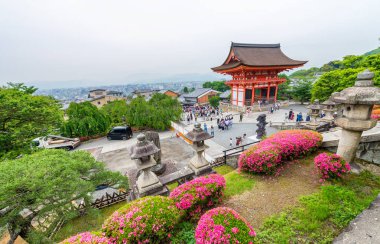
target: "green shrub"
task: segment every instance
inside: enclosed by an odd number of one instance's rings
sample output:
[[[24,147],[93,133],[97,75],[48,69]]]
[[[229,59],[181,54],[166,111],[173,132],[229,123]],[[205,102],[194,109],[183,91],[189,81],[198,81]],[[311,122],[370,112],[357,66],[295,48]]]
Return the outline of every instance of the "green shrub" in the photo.
[[[149,196],[133,201],[118,210],[106,220],[103,226],[103,231],[111,241],[121,242],[125,241],[129,243],[135,243],[147,241],[151,243],[164,243],[168,241],[174,228],[182,218],[183,212],[176,208],[173,200],[167,197],[159,196]]]

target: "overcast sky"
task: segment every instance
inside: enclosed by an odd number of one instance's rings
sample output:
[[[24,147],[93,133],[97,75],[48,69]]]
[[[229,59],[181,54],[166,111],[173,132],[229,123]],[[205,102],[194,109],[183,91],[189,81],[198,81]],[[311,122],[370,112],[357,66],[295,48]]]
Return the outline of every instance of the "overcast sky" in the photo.
[[[42,88],[96,85],[120,84],[140,81],[193,80],[211,79],[217,76],[209,68],[222,64],[227,56],[231,42],[262,43],[280,43],[285,54],[294,59],[310,61],[305,67],[319,66],[331,60],[338,59],[349,54],[361,54],[379,46],[380,28],[380,0],[301,0],[297,1],[285,0],[205,0],[199,1],[185,0],[140,0],[136,1],[120,0],[24,0],[0,0],[0,85],[10,81],[25,82],[36,85]]]

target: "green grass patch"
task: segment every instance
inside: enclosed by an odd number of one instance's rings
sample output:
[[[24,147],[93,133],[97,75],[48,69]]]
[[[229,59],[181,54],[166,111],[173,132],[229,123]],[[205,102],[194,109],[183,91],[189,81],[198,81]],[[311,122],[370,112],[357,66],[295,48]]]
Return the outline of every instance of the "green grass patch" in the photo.
[[[168,187],[168,188],[170,192],[173,191],[177,186],[178,188],[178,183],[176,182],[174,182],[170,184],[165,185]]]
[[[223,175],[227,174],[235,170],[234,168],[228,165],[224,165],[216,167],[215,167],[212,169],[218,173],[218,174]]]
[[[114,212],[118,209],[126,204],[126,202],[121,202],[99,210],[97,209],[91,209],[86,215],[75,218],[69,221],[55,234],[54,239],[56,241],[61,241],[75,234],[87,231],[96,231],[100,230],[104,221]]]
[[[255,180],[254,180],[253,176],[243,172],[239,173],[237,171],[233,171],[229,173],[224,175],[224,177],[226,181],[226,188],[224,192],[225,196],[225,197],[229,197],[240,194],[244,192],[252,189],[255,184]]]
[[[257,232],[258,234],[255,243],[331,243],[334,238],[359,214],[375,199],[380,191],[380,178],[368,172],[363,172],[359,175],[350,175],[342,181],[335,182],[331,185],[322,186],[319,192],[306,196],[301,197],[299,201],[299,206],[290,208],[281,213],[268,218]]]

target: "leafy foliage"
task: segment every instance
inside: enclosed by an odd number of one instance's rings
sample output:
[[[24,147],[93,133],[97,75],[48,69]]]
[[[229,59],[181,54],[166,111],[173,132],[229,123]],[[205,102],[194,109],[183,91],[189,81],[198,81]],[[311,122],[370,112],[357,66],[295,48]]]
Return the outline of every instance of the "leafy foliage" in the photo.
[[[272,174],[281,167],[283,163],[289,160],[303,156],[317,149],[322,143],[322,135],[317,132],[309,130],[285,130],[276,133],[262,141],[254,145],[245,151],[239,156],[238,165],[239,169],[245,171],[259,173]]]
[[[331,69],[327,72],[322,75],[315,83],[312,89],[312,100],[318,99],[323,101],[328,99],[333,92],[338,92],[348,87],[353,86],[356,80],[357,74],[368,68],[369,69],[375,72],[374,84],[377,86],[380,86],[380,54],[374,54],[372,55],[368,55],[356,56],[352,55],[344,57],[342,61],[333,61],[330,65]]]
[[[168,243],[171,236],[170,232],[171,232],[181,219],[183,212],[175,207],[173,200],[167,197],[159,196],[149,196],[133,201],[116,211],[110,218],[106,220],[103,226],[103,230],[110,239],[120,243],[124,240],[128,243],[143,243],[147,240],[153,243]]]
[[[230,89],[230,87],[226,85],[224,81],[210,81],[203,83],[203,88],[210,88],[217,91],[223,92]]]
[[[303,102],[308,101],[311,99],[311,95],[312,83],[311,81],[302,80],[302,81],[297,82],[295,86],[293,86],[292,91],[292,97],[299,101],[303,104]]]
[[[48,228],[47,226],[51,220],[60,218],[69,219],[77,215],[77,211],[72,204],[73,200],[83,199],[88,207],[90,199],[88,193],[94,191],[96,186],[100,184],[114,184],[118,183],[122,187],[128,187],[127,178],[116,172],[107,171],[103,163],[97,161],[88,153],[83,151],[69,152],[62,150],[49,150],[45,149],[37,152],[31,155],[27,155],[17,160],[6,160],[0,164],[0,209],[7,209],[1,213],[0,226],[7,224],[9,232],[13,235],[21,234],[24,237],[28,234],[32,219],[40,223],[40,229]],[[30,211],[29,215],[25,217],[21,217],[20,212],[26,209]],[[48,223],[43,220],[49,219]]]
[[[168,96],[164,94],[155,93],[152,97],[148,102],[142,97],[134,98],[128,106],[127,113],[127,122],[132,126],[140,128],[151,128],[159,130],[164,130],[170,127],[171,121],[175,121],[179,120],[182,112],[182,108],[178,100]]]
[[[220,97],[218,96],[214,96],[210,98],[209,97],[209,102],[211,106],[215,108],[219,106]]]
[[[281,213],[268,218],[258,232],[256,243],[331,243],[334,238],[361,212],[375,199],[380,190],[380,178],[366,171],[358,175],[351,175],[338,184],[334,185],[322,186],[321,191],[311,195],[305,196],[300,199],[300,206],[293,207]]]
[[[116,100],[106,104],[100,109],[106,116],[110,118],[113,126],[120,125],[124,125],[127,113],[128,109],[126,102],[127,101],[121,100]]]
[[[36,96],[31,94],[37,89],[18,83],[9,83],[9,86],[0,88],[0,157],[14,158],[21,153],[26,153],[30,151],[30,144],[33,139],[37,137],[42,136],[59,129],[63,119],[63,114],[61,110],[61,106],[58,101],[51,97],[43,96]]]
[[[290,97],[291,89],[290,84],[290,80],[288,76],[284,74],[280,74],[279,77],[280,78],[285,78],[286,80],[286,82],[282,83],[278,86],[278,95],[277,93],[278,99],[282,100],[285,99],[289,99]]]
[[[350,167],[349,163],[346,163],[344,159],[340,156],[336,154],[328,153],[325,152],[318,155],[314,158],[314,163],[316,168],[318,169],[321,176],[321,180],[335,179],[340,178],[345,174],[349,173],[350,169]]]
[[[173,236],[171,239],[171,243],[174,244],[195,244],[195,226],[192,224],[194,223],[186,222],[182,222],[175,228]]]
[[[64,135],[72,137],[79,136],[90,136],[102,134],[106,132],[109,128],[111,123],[111,119],[107,115],[103,113],[95,106],[89,102],[77,103],[71,102],[66,112],[69,119],[63,124],[62,131]]]
[[[238,213],[232,209],[224,207],[220,207],[209,210],[205,213],[201,218],[198,223],[195,234],[196,239],[197,243],[244,243],[253,244],[253,239],[256,234],[252,226],[242,217]]]
[[[179,186],[173,190],[170,194],[170,198],[174,200],[176,207],[181,210],[185,210],[188,214],[187,217],[188,219],[192,218],[195,220],[199,219],[200,215],[207,209],[213,206],[222,201],[223,192],[225,185],[225,180],[223,176],[216,174],[212,174],[205,176],[194,179]]]

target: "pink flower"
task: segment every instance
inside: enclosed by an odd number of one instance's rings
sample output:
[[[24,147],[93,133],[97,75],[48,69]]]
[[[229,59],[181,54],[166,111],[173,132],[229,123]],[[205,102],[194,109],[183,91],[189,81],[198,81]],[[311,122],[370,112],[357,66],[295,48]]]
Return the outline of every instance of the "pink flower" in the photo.
[[[237,234],[239,231],[240,230],[236,227],[232,228],[231,231],[235,234]]]

